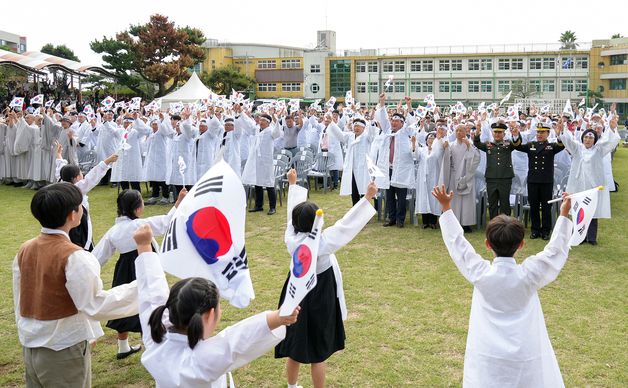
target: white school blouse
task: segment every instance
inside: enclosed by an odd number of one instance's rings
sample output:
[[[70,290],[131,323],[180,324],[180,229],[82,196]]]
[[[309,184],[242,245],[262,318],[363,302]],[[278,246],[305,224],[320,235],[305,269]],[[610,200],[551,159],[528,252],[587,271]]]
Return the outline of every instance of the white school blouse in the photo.
[[[520,265],[511,257],[497,257],[491,262],[482,258],[464,237],[463,230],[452,211],[448,210],[441,215],[440,222],[443,239],[454,262],[464,277],[474,285],[464,365],[463,387],[493,388],[524,387],[564,387],[560,370],[547,331],[537,290],[554,281],[567,260],[572,229],[572,222],[566,217],[559,217],[554,228],[550,241],[543,251],[526,259]]]
[[[208,387],[217,388],[227,387],[227,373],[246,364],[268,352],[285,337],[285,325],[271,331],[268,326],[265,312],[255,315],[226,328],[214,336],[198,342],[193,350],[189,347],[186,335],[171,332],[167,332],[161,343],[155,343],[152,338],[148,320],[153,310],[166,303],[169,293],[168,285],[158,255],[152,252],[141,254],[135,261],[139,300],[139,313],[143,332],[142,339],[146,349],[141,358],[142,363],[156,381],[157,387]],[[162,320],[167,329],[171,326],[166,309]]]

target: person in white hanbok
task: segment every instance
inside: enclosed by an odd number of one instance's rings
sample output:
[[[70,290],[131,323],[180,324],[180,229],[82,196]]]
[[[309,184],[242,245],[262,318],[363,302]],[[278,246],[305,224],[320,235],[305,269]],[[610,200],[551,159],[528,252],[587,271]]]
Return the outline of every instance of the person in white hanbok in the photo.
[[[114,120],[113,111],[109,110],[103,113],[102,123],[98,126],[96,130],[98,134],[95,150],[96,152],[96,161],[103,161],[110,155],[115,153],[118,151],[122,141],[122,130]],[[105,184],[109,183],[111,173],[110,169],[101,181],[101,184]]]
[[[140,182],[143,177],[143,173],[141,143],[144,137],[148,136],[151,130],[139,117],[139,113],[135,112],[132,116],[125,117],[124,122],[125,131],[121,132],[122,140],[121,149],[118,151],[119,159],[114,165],[112,169],[111,178],[111,182],[119,182],[122,189],[126,189],[131,188],[141,192]]]
[[[55,164],[57,146],[60,146],[59,137],[63,131],[63,125],[54,119],[54,112],[52,109],[48,109],[47,114],[43,114],[43,124],[41,130],[41,150],[42,154],[41,159],[42,178],[49,183],[56,182],[58,179],[55,173],[56,162]]]
[[[218,136],[221,134],[221,127],[217,125],[209,125],[208,119],[200,119],[198,127],[198,135],[195,140],[195,152],[196,181],[198,181],[213,165],[220,144]],[[233,118],[229,118],[230,119],[233,123]]]
[[[606,182],[604,172],[604,157],[614,149],[621,139],[617,131],[617,117],[615,117],[599,139],[596,131],[591,129],[585,130],[582,134],[581,143],[576,141],[570,131],[562,131],[563,123],[559,121],[557,129],[560,134],[560,138],[566,149],[572,156],[572,161],[566,191],[574,193],[590,189],[600,186],[605,186],[599,193],[596,211],[587,231],[587,236],[584,241],[597,246],[597,237],[598,219],[611,218],[610,194]]]
[[[336,189],[338,186],[339,173],[343,168],[344,161],[341,143],[337,137],[331,135],[329,129],[330,124],[334,123],[332,114],[326,113],[324,117],[320,132],[318,144],[318,153],[323,152],[329,152],[333,157],[333,162],[329,166],[331,181],[331,190]]]
[[[174,185],[176,196],[184,186],[189,190],[196,181],[196,170],[194,160],[194,141],[196,134],[190,122],[185,125],[177,119],[182,118],[173,114],[171,122],[166,124],[170,125],[174,125],[175,134],[170,141],[170,147],[167,166],[166,184],[170,185]],[[190,120],[191,111],[187,107],[182,113],[183,120]],[[185,166],[185,169],[182,175],[179,161],[180,156]]]
[[[0,118],[0,183],[4,183],[7,175],[8,165],[8,155],[6,147],[6,139],[7,125],[3,118]]]
[[[368,154],[378,128],[366,123],[365,119],[359,118],[355,118],[352,124],[352,131],[342,131],[334,122],[327,127],[331,134],[345,144],[347,151],[344,159],[343,172],[340,189],[340,196],[351,195],[353,205],[355,205],[365,193],[370,180],[366,158]]]
[[[162,113],[160,113],[158,118],[152,118],[150,122],[151,131],[148,136],[146,142],[147,149],[144,164],[144,180],[149,182],[151,189],[151,196],[145,203],[149,205],[157,203],[165,204],[169,203],[169,189],[166,183],[169,143],[175,132],[171,124],[171,119]],[[159,198],[161,191],[161,199]]]
[[[230,386],[234,387],[231,371],[247,364],[264,354],[285,337],[285,325],[296,323],[299,311],[298,306],[290,316],[280,317],[278,311],[260,313],[237,323],[213,335],[221,319],[221,309],[217,287],[209,280],[197,277],[185,279],[175,283],[170,290],[157,253],[152,252],[152,232],[147,224],[135,231],[134,237],[139,254],[135,264],[138,288],[140,321],[142,328],[142,339],[146,349],[141,358],[141,362],[155,380],[157,387],[198,387],[227,388],[227,375],[230,381]]]
[[[437,225],[437,218],[440,214],[440,206],[436,200],[431,194],[431,188],[437,185],[442,169],[444,152],[445,148],[448,144],[444,138],[446,131],[444,128],[440,128],[435,132],[429,132],[425,138],[425,146],[420,147],[416,145],[416,141],[413,137],[413,144],[414,154],[418,163],[416,187],[415,214],[422,214],[422,219],[423,229],[430,228],[436,229]]]
[[[36,189],[40,186],[35,182],[40,180],[41,170],[41,153],[39,152],[41,141],[40,129],[35,120],[35,115],[28,114],[18,120],[16,136],[14,147],[14,151],[16,155],[17,178],[23,181],[27,181],[25,188],[31,188]],[[35,166],[32,165],[32,162],[36,162]]]
[[[251,212],[263,211],[263,191],[266,187],[269,201],[269,207],[268,216],[276,213],[276,200],[275,181],[273,159],[273,150],[274,140],[281,136],[281,128],[276,121],[269,114],[261,114],[259,121],[259,129],[251,123],[245,126],[244,131],[249,133],[255,140],[242,174],[242,184],[255,186],[255,204],[254,208],[249,210]]]
[[[78,145],[77,150],[77,154],[78,162],[80,163],[84,161],[89,157],[90,153],[95,145],[91,140],[92,127],[85,113],[81,112],[78,115],[77,121],[74,122],[71,127],[76,136]]]
[[[494,252],[494,258],[492,262],[481,257],[464,237],[463,231],[450,206],[453,193],[447,194],[444,187],[434,187],[434,194],[442,205],[443,212],[440,218],[440,223],[443,239],[450,255],[461,274],[474,286],[464,362],[463,388],[543,387],[552,388],[564,387],[560,369],[549,338],[539,297],[538,290],[555,280],[568,259],[569,243],[572,232],[572,222],[567,218],[571,203],[570,199],[564,199],[551,239],[543,251],[527,258],[518,265],[513,256],[524,244],[524,226],[517,220],[502,214],[491,220],[487,228],[486,246]]]

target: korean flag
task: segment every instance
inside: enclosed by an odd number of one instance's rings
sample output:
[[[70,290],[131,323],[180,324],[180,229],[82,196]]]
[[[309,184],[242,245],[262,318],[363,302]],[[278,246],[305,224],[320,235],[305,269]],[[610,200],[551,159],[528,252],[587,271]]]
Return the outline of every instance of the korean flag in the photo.
[[[255,297],[250,275],[245,247],[245,227],[246,199],[243,186],[237,175],[223,159],[210,168],[193,187],[178,207],[172,219],[161,246],[161,261],[165,271],[179,278],[198,277],[207,278],[216,284],[222,296],[234,306],[240,308],[247,307],[251,300]]]
[[[317,282],[316,269],[318,250],[324,222],[322,209],[317,209],[316,216],[311,231],[305,240],[293,251],[290,266],[290,278],[287,286],[285,298],[280,309],[280,316],[289,316],[293,311],[311,290],[315,287]]]
[[[598,197],[599,191],[605,189],[601,186],[595,188],[570,195],[572,204],[570,211],[573,222],[573,231],[572,236],[569,242],[569,246],[578,246],[586,237],[589,226],[597,208]]]

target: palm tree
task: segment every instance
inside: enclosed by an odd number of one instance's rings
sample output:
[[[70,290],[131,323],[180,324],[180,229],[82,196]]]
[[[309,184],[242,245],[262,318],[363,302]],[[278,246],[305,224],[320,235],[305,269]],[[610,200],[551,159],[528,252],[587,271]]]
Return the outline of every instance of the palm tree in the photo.
[[[576,42],[577,38],[576,37],[575,32],[568,30],[561,34],[559,41],[562,44],[561,47],[562,50],[571,50],[576,49],[579,44],[577,43]]]
[[[611,38],[612,39],[624,38],[623,37],[621,34],[617,33],[618,34],[613,34]]]

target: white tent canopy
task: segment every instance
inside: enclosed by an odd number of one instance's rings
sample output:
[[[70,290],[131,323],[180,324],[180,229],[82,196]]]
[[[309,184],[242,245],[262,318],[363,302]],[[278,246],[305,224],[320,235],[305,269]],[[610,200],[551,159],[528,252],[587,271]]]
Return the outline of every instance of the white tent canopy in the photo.
[[[192,103],[210,97],[211,92],[201,81],[195,71],[191,76],[186,83],[186,84],[175,91],[163,97],[162,98],[162,104],[167,106],[171,103],[181,102],[186,103]]]

